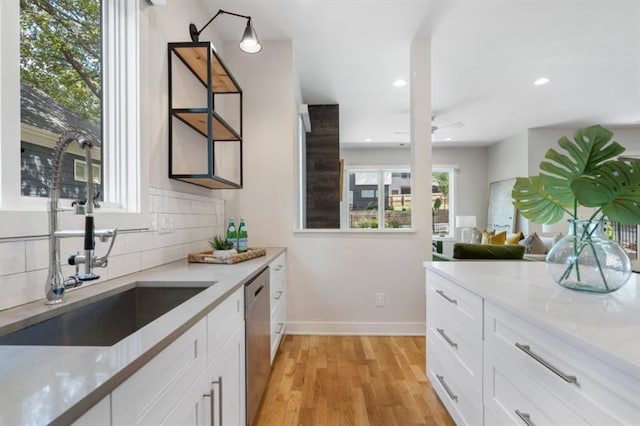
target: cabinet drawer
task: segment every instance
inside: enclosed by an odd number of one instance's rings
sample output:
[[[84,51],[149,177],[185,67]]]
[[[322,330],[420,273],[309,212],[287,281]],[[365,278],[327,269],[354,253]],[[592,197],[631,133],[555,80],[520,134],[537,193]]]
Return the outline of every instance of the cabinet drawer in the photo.
[[[448,316],[442,315],[438,312],[440,308],[435,308],[433,318],[428,327],[427,340],[427,346],[439,346],[442,353],[446,353],[446,356],[452,358],[457,364],[456,368],[460,374],[467,375],[466,379],[468,386],[472,386],[477,393],[481,396],[482,386],[482,364],[483,358],[482,349],[482,341],[480,337],[473,334],[467,329]]]
[[[433,346],[428,344],[427,349],[428,353],[427,362],[427,374],[432,386],[445,406],[457,425],[482,425],[483,412],[481,387],[470,386],[467,377],[459,372],[459,365],[438,345]]]
[[[199,375],[203,371],[206,364],[205,346],[206,334],[206,321],[201,320],[166,348],[112,392],[112,425],[130,425],[159,424]]]
[[[208,340],[207,353],[207,361],[212,360],[240,323],[244,322],[244,287],[240,287],[231,295],[207,315],[207,336]]]
[[[489,424],[506,425],[525,425],[527,420],[534,425],[557,425],[561,426],[576,425],[584,425],[585,421],[560,400],[500,354],[490,349],[486,352],[485,365],[485,393],[484,402],[489,412],[488,416],[493,418]]]
[[[430,310],[432,306],[437,305],[442,308],[441,312],[445,313],[448,317],[455,318],[459,322],[473,334],[482,338],[482,321],[483,303],[482,298],[453,283],[438,275],[431,272],[427,272],[427,282],[428,286],[427,301],[428,316],[431,316]]]
[[[286,253],[282,253],[269,264],[270,272],[270,287],[271,309],[271,314],[274,313],[277,304],[286,291]]]
[[[284,337],[286,326],[286,297],[282,297],[276,306],[276,309],[271,318],[271,362],[273,362],[283,335]]]
[[[581,350],[542,330],[497,306],[487,303],[485,314],[485,348],[498,353],[544,389],[569,406],[589,423],[599,425],[636,424],[640,418],[640,402],[637,397],[640,393],[640,381],[626,375]]]

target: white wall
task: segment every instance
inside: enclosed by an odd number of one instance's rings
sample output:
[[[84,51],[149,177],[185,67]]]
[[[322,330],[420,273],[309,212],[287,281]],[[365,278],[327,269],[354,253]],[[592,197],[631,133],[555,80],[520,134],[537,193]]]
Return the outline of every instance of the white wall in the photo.
[[[492,145],[488,149],[488,183],[500,181],[520,176],[528,176],[528,144],[527,133],[523,132]]]
[[[287,246],[292,230],[295,226],[295,196],[296,192],[295,177],[295,133],[297,126],[294,78],[292,58],[292,45],[290,41],[263,41],[263,50],[257,55],[248,55],[241,52],[235,44],[228,44],[226,62],[243,90],[243,149],[244,189],[223,191],[228,203],[227,215],[245,218],[249,234],[249,243],[253,246]]]
[[[416,146],[411,158],[414,174],[414,234],[384,233],[296,232],[297,174],[296,147],[297,105],[300,100],[296,77],[292,72],[292,48],[290,42],[265,42],[261,55],[249,56],[227,50],[227,62],[244,89],[245,186],[243,190],[226,193],[229,214],[244,215],[248,221],[250,245],[288,245],[288,333],[409,333],[424,334],[425,307],[424,300],[424,272],[422,264],[430,252],[430,228],[427,197],[430,186],[430,141],[428,127],[416,129]],[[416,109],[419,117],[430,116],[429,43],[425,39],[414,46],[417,51],[413,84],[420,98]],[[386,294],[386,308],[374,308],[374,295],[378,291]]]
[[[459,166],[455,176],[455,198],[454,203],[456,215],[476,215],[478,229],[483,230],[486,225],[488,206],[488,148],[480,147],[478,148],[432,148],[433,165],[455,165]],[[460,230],[456,229],[456,240],[460,241]]]
[[[409,166],[411,163],[411,152],[408,146],[407,148],[340,148],[340,157],[344,159],[345,167],[352,166]]]

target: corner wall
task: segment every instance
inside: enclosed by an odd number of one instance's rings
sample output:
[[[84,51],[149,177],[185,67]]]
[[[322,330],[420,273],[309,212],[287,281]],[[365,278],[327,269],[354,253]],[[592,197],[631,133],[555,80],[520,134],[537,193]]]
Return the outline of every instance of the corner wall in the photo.
[[[260,55],[244,55],[227,50],[227,62],[245,91],[245,186],[243,190],[226,193],[229,215],[243,215],[248,221],[250,246],[288,246],[287,333],[354,334],[424,334],[425,311],[423,262],[430,253],[431,234],[428,210],[428,190],[430,186],[431,152],[428,123],[420,117],[430,116],[429,40],[418,40],[414,45],[416,63],[412,65],[412,90],[419,99],[413,109],[415,137],[412,158],[414,197],[414,233],[345,233],[338,231],[296,231],[297,181],[297,104],[301,101],[293,70],[291,42],[266,42]],[[385,293],[386,307],[375,308],[375,293]]]

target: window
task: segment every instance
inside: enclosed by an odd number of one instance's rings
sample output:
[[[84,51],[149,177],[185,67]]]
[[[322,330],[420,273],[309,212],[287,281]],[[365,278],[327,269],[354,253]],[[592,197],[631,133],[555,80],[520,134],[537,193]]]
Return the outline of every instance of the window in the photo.
[[[20,2],[20,132],[21,154],[21,194],[25,196],[48,197],[52,174],[52,153],[60,135],[66,131],[79,131],[94,142],[94,170],[100,172],[102,160],[102,28],[101,23],[102,7],[101,0],[84,0],[66,1],[44,0]],[[77,182],[86,182],[86,169],[84,179],[77,179],[77,172],[84,156],[78,147],[71,145],[63,158],[60,189],[62,198],[81,198],[85,187]],[[94,175],[96,193],[101,193],[101,175]]]
[[[454,211],[454,167],[434,167],[432,170],[432,230],[434,236],[445,237],[453,237],[455,229],[453,225]]]
[[[410,172],[402,170],[356,169],[346,169],[345,173],[347,185],[345,189],[347,196],[342,198],[348,200],[342,202],[342,228],[348,229],[365,228],[409,228],[411,224],[411,207]]]
[[[133,212],[140,211],[139,185],[138,90],[138,3],[127,0],[37,0],[39,1],[0,2],[0,57],[3,63],[0,73],[0,201],[3,210],[31,208],[44,209],[46,204],[42,197],[48,196],[51,166],[51,157],[47,155],[63,131],[80,130],[100,145],[92,153],[101,172],[99,178],[105,206]],[[82,153],[69,148],[65,155],[62,197],[76,198],[74,160],[84,160]],[[12,37],[20,32],[20,38]]]

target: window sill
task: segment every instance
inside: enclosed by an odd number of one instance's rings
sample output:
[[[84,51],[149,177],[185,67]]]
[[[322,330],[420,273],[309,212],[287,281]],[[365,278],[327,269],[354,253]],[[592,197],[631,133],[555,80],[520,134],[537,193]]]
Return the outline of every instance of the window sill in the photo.
[[[413,228],[404,228],[382,229],[375,229],[367,228],[365,229],[294,229],[292,233],[297,234],[368,234],[415,234],[416,230]]]

